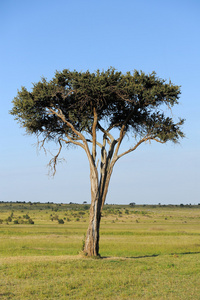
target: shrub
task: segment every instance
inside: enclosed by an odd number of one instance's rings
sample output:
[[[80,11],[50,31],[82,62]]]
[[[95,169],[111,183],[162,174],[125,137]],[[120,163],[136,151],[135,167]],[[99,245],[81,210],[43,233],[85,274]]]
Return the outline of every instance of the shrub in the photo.
[[[85,210],[89,210],[90,208],[90,206],[88,205],[84,205],[83,208]]]
[[[34,224],[34,221],[30,218],[29,217],[28,223],[30,224]]]
[[[58,219],[58,223],[60,224],[64,224],[64,220],[62,219]]]
[[[24,217],[22,218],[29,219],[31,218],[29,217],[28,214],[22,216]]]

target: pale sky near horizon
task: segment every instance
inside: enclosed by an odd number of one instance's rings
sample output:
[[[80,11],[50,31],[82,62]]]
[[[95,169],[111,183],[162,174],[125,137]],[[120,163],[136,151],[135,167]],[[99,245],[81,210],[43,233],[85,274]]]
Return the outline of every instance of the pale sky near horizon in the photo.
[[[61,71],[66,68],[79,71],[105,69],[111,66],[122,72],[131,71],[135,69],[150,73],[155,70],[158,76],[181,86],[180,105],[175,108],[175,115],[185,118],[186,122],[183,129],[187,137],[178,145],[169,144],[163,145],[153,143],[149,145],[144,145],[136,151],[119,160],[115,167],[106,202],[110,203],[126,204],[133,202],[140,204],[196,204],[200,203],[199,183],[200,179],[200,119],[199,115],[200,107],[199,95],[200,43],[200,2],[196,0],[172,0],[166,1],[150,0],[103,0],[99,1],[91,0],[39,0],[32,1],[20,0],[0,0],[0,34],[1,38],[0,57],[0,99],[1,103],[0,120],[0,201],[20,201],[68,203],[73,202],[77,203],[90,202],[89,166],[85,155],[82,150],[74,149],[63,152],[66,162],[59,166],[56,176],[52,178],[47,176],[48,170],[46,166],[51,156],[38,151],[34,145],[36,141],[35,137],[26,136],[24,131],[8,112],[12,107],[11,101],[17,95],[17,90],[24,86],[31,90],[32,83],[39,81],[42,75],[49,80],[53,77],[56,70]],[[51,149],[57,149],[54,145]]]

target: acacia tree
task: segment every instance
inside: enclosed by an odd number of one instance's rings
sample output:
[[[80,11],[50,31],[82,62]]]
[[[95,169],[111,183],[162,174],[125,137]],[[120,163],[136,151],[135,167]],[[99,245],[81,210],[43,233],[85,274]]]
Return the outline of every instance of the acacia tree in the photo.
[[[101,214],[104,205],[113,168],[116,162],[125,155],[134,151],[143,143],[153,141],[164,143],[171,141],[175,143],[184,136],[180,128],[185,120],[179,119],[176,123],[173,119],[171,109],[178,101],[180,93],[180,87],[157,77],[155,72],[148,74],[136,71],[123,74],[110,67],[108,70],[100,72],[98,69],[95,73],[71,71],[66,69],[61,72],[56,72],[55,76],[49,83],[45,78],[34,84],[30,92],[23,86],[13,101],[13,108],[10,112],[21,125],[26,129],[27,133],[42,137],[41,142],[43,147],[47,141],[53,141],[59,145],[59,151],[50,162],[55,172],[57,164],[63,145],[74,145],[82,148],[86,153],[90,167],[91,201],[89,224],[86,236],[84,252],[89,256],[99,256],[99,234]],[[125,152],[120,152],[120,147],[127,134],[131,142],[130,146]]]

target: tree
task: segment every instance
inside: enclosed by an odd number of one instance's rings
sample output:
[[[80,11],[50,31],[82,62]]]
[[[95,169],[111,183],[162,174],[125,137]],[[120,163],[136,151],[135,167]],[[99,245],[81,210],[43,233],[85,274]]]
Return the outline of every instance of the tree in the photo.
[[[47,141],[53,141],[59,145],[59,151],[50,162],[54,173],[63,146],[74,145],[83,149],[87,156],[90,168],[91,198],[90,217],[85,242],[84,252],[89,256],[99,256],[99,234],[101,214],[104,205],[113,168],[116,162],[125,155],[134,151],[143,143],[154,141],[161,143],[172,142],[177,143],[184,135],[180,128],[184,121],[180,119],[175,122],[170,110],[179,101],[180,87],[157,77],[156,73],[147,74],[136,71],[124,74],[111,68],[105,71],[97,71],[93,73],[72,71],[66,69],[61,72],[56,72],[54,78],[49,82],[43,78],[38,83],[34,83],[30,92],[23,86],[13,101],[13,108],[10,112],[26,131],[37,136],[42,136],[40,143],[43,148]],[[127,135],[133,144],[126,151],[120,152],[120,148]]]

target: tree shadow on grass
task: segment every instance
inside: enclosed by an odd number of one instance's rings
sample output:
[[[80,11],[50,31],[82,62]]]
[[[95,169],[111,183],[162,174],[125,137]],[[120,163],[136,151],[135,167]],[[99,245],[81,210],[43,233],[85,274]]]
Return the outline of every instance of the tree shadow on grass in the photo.
[[[161,255],[162,254],[153,254],[151,255],[135,256],[124,256],[120,257],[114,256],[100,256],[101,259],[109,259],[107,260],[116,259],[120,260],[131,259],[137,259],[148,258],[157,257]],[[168,255],[187,255],[196,254],[200,254],[200,252],[184,252],[182,253],[171,253]]]
[[[112,259],[120,259],[118,260],[123,259],[121,260],[126,259],[135,259],[148,258],[157,257],[161,254],[153,254],[151,255],[135,256],[126,256],[122,257],[108,256],[101,256],[101,259],[109,259],[107,260]]]
[[[189,250],[189,252],[175,253],[171,253],[171,255],[183,255],[196,254],[200,254],[200,250],[199,252],[190,252]]]

